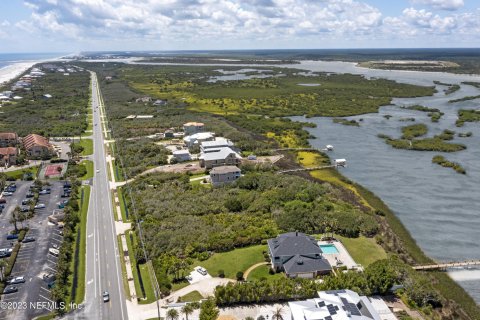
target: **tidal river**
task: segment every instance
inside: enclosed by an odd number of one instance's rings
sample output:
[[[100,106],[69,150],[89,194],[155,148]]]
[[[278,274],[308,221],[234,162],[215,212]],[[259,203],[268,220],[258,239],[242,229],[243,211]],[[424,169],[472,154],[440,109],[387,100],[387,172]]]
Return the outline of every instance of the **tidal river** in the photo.
[[[315,118],[293,117],[292,119],[316,123],[318,127],[308,130],[317,138],[310,141],[313,147],[323,148],[327,144],[334,145],[334,151],[330,153],[331,158],[347,158],[347,167],[339,169],[346,177],[363,185],[381,197],[400,219],[426,254],[438,261],[447,261],[480,259],[480,123],[467,123],[461,128],[456,128],[457,110],[461,108],[480,109],[480,99],[451,104],[448,100],[469,96],[480,95],[480,91],[474,87],[461,84],[461,89],[453,94],[447,96],[443,91],[446,87],[437,85],[438,93],[431,97],[393,99],[393,106],[382,107],[378,113],[362,115],[348,118],[358,120],[362,119],[360,127],[349,126],[333,123],[331,118]],[[474,136],[467,138],[456,137],[453,141],[465,144],[468,150],[452,153],[424,152],[394,149],[376,136],[381,133],[396,137],[401,135],[401,127],[414,123],[426,123],[429,128],[429,136],[441,133],[445,128],[458,132],[472,132]],[[433,80],[459,84],[463,81],[473,81],[480,82],[480,76],[457,75],[442,73],[371,70],[357,67],[353,63],[335,62],[304,62],[291,67],[302,68],[315,71],[362,74],[368,77],[386,78],[400,82],[422,85],[433,85]],[[480,268],[451,270],[450,276],[463,286],[476,301],[480,304]],[[415,104],[440,109],[445,114],[438,123],[432,123],[426,113],[399,108]],[[466,169],[467,175],[458,174],[454,170],[430,163],[435,154],[443,154],[447,159],[458,162]],[[401,122],[405,118],[415,118],[416,122]],[[383,115],[392,115],[388,121]]]

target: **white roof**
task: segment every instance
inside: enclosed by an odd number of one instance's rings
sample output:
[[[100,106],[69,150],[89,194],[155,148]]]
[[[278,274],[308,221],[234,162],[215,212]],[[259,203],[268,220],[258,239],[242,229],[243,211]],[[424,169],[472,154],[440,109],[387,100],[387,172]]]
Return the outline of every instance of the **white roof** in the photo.
[[[202,159],[206,161],[218,160],[222,160],[227,158],[230,154],[234,153],[236,158],[238,159],[242,159],[242,157],[237,153],[235,151],[228,147],[222,147],[224,148],[219,148],[218,151],[214,152],[203,153],[200,155],[200,159]]]
[[[215,134],[211,132],[201,132],[199,133],[195,133],[195,134],[184,137],[184,141],[189,141],[202,140],[209,139],[213,138]]]
[[[233,146],[233,142],[227,139],[223,138],[217,138],[213,141],[205,141],[201,143],[201,145],[204,149],[220,147]]]
[[[190,155],[190,152],[187,150],[176,150],[171,153],[174,155]]]
[[[393,320],[397,318],[391,318],[391,311],[388,318],[381,316],[375,309],[368,298],[364,296],[359,296],[356,292],[349,290],[335,290],[331,291],[322,291],[318,292],[318,298],[301,301],[289,302],[289,306],[291,310],[293,320],[323,320],[327,319],[336,320]],[[386,310],[381,311],[386,313]]]

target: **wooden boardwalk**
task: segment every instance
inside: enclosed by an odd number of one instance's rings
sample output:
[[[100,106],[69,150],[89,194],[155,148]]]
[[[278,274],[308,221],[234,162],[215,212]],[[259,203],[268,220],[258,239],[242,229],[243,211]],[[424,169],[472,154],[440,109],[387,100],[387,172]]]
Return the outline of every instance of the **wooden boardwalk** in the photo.
[[[295,169],[283,170],[276,172],[279,174],[289,173],[305,171],[312,171],[324,169],[333,168],[339,167],[336,165],[329,165],[327,166],[320,166],[305,168],[299,168]]]
[[[468,261],[465,261],[451,262],[436,264],[423,265],[413,266],[412,268],[416,270],[428,270],[445,269],[455,267],[477,266],[480,266],[480,260],[472,260]]]

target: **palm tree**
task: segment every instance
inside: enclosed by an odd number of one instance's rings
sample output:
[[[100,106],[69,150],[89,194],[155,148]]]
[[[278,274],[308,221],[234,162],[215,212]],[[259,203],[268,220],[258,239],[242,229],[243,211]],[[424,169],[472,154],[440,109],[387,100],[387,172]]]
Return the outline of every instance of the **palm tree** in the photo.
[[[167,312],[167,319],[172,320],[177,320],[179,318],[179,314],[177,310],[175,309],[169,309]]]
[[[0,262],[0,281],[4,281],[5,276],[4,271],[5,269],[8,265],[7,261],[5,259],[1,259]]]
[[[282,311],[283,313],[283,308],[281,307],[277,307],[272,316],[272,320],[283,320]]]
[[[10,223],[14,225],[15,231],[15,233],[18,233],[17,223],[18,219],[18,216],[20,212],[20,210],[19,206],[16,206],[9,221]]]
[[[188,320],[188,316],[193,313],[194,309],[193,309],[192,305],[187,303],[187,304],[182,307],[181,312],[186,315],[185,316],[186,320]]]

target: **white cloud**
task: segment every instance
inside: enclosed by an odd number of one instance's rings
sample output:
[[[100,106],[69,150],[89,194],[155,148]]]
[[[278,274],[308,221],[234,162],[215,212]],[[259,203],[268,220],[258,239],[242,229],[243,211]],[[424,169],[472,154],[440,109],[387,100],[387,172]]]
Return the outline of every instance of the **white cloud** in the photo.
[[[429,6],[435,9],[447,10],[452,11],[457,10],[464,6],[464,0],[412,0],[411,2],[414,4],[418,4],[425,5]]]
[[[480,11],[476,10],[466,13],[460,13],[431,10],[436,9],[452,10],[463,6],[463,0],[411,0],[412,3],[428,5],[429,9],[407,8],[398,14],[385,17],[379,9],[367,3],[368,0],[161,0],[25,0],[25,4],[33,12],[30,18],[16,23],[15,27],[31,34],[35,39],[46,39],[52,43],[59,42],[74,44],[80,47],[84,44],[101,43],[103,49],[113,42],[131,49],[130,44],[141,45],[141,49],[154,48],[153,42],[171,48],[184,48],[193,49],[202,48],[275,47],[279,42],[284,46],[322,47],[327,43],[342,46],[370,46],[378,40],[413,39],[427,39],[432,42],[436,37],[458,34],[464,39],[474,40],[476,45],[480,45],[479,27]]]

